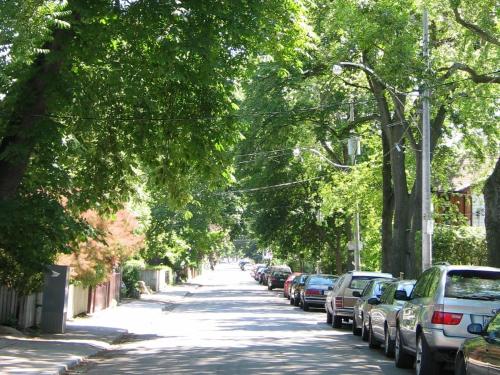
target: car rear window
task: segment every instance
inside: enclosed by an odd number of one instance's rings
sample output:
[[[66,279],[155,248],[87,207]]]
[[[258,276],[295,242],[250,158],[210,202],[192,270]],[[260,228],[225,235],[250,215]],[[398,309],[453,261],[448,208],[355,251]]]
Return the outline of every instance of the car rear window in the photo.
[[[447,276],[445,290],[445,297],[467,299],[490,300],[500,300],[500,272],[476,270],[452,270],[447,273]]]
[[[378,278],[378,276],[371,276],[373,277],[367,276],[353,276],[353,277],[349,285],[350,290],[351,289],[359,289],[361,290],[365,288],[369,281],[375,278]]]
[[[333,285],[333,284],[336,279],[333,277],[323,277],[313,276],[308,280],[308,284],[311,285],[311,284],[316,285],[329,285],[327,286]]]

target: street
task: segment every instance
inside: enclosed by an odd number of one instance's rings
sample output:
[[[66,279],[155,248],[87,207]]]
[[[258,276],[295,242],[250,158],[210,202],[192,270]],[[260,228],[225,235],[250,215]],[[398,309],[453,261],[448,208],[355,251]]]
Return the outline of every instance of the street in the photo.
[[[158,319],[157,325],[131,331],[122,343],[88,361],[83,365],[68,372],[68,374],[141,374],[162,373],[177,374],[181,373],[200,374],[293,374],[298,373],[327,374],[412,374],[412,370],[400,370],[395,367],[392,360],[386,358],[380,350],[370,350],[365,342],[351,334],[351,325],[346,325],[340,330],[334,330],[325,323],[325,313],[321,310],[304,312],[297,307],[290,306],[287,299],[283,298],[281,290],[269,291],[255,282],[248,273],[242,271],[234,264],[220,264],[214,272],[208,271],[203,278],[203,284],[171,311],[165,311]]]

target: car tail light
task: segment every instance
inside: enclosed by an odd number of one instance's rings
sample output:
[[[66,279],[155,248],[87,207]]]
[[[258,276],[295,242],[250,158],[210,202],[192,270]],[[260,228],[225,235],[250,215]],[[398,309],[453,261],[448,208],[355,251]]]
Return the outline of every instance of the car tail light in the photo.
[[[343,297],[335,297],[335,308],[343,308]]]
[[[431,323],[433,324],[454,325],[458,325],[460,322],[462,318],[463,314],[461,313],[454,313],[439,311],[434,311],[432,316]]]
[[[306,290],[305,294],[308,295],[320,295],[322,291],[314,289],[309,289],[307,290]]]

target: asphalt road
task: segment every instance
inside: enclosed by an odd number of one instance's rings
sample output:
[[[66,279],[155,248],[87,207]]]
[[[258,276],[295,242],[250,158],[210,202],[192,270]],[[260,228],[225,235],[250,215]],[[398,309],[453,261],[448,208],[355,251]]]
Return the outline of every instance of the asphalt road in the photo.
[[[283,298],[281,290],[271,291],[255,282],[248,273],[242,271],[235,265],[221,264],[216,271],[204,275],[203,286],[187,297],[174,309],[161,315],[155,325],[127,337],[123,344],[92,359],[72,373],[103,374],[316,374],[413,374],[412,370],[402,370],[395,368],[393,361],[386,358],[381,350],[370,350],[365,342],[351,334],[350,324],[336,331],[326,324],[324,310],[304,312],[297,307],[290,306],[287,299]]]

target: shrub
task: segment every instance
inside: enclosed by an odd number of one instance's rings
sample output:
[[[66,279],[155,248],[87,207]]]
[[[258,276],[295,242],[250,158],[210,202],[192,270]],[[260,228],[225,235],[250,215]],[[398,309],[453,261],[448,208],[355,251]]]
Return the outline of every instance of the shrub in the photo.
[[[441,225],[436,227],[433,236],[433,262],[445,261],[451,264],[478,265],[487,265],[487,252],[485,234],[484,228],[477,227],[463,226],[458,227]]]
[[[138,281],[140,280],[140,271],[145,269],[145,262],[142,260],[133,259],[124,263],[122,269],[122,279],[124,284],[125,284],[127,296],[134,296]]]

